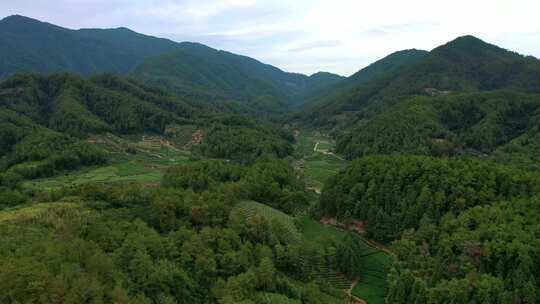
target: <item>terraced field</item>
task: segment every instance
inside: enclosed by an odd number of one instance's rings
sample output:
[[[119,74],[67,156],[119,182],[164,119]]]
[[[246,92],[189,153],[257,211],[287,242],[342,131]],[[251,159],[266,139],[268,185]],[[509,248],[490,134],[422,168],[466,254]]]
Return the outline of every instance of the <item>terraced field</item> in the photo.
[[[292,241],[297,241],[301,239],[301,235],[295,225],[294,221],[294,217],[288,215],[269,206],[253,201],[243,201],[236,204],[235,211],[241,214],[248,219],[258,215],[268,220],[269,221],[276,220],[284,226],[289,233],[288,238]]]
[[[110,163],[103,166],[95,167],[89,167],[74,171],[64,175],[58,175],[53,177],[28,181],[23,185],[24,188],[34,190],[51,190],[66,186],[74,186],[89,183],[106,183],[129,182],[138,182],[144,185],[150,185],[159,183],[163,174],[163,170],[172,165],[188,161],[190,155],[189,152],[179,149],[162,138],[154,136],[145,136],[127,139],[118,137],[111,134],[107,134],[92,138],[91,137],[90,142],[101,147],[109,154],[111,159]]]
[[[328,284],[332,285],[336,289],[346,290],[350,288],[352,281],[348,279],[343,275],[336,271],[331,269],[327,265],[321,264],[317,264],[310,261],[312,267],[316,270],[314,273],[314,279],[323,281]]]
[[[296,139],[296,150],[302,158],[297,167],[303,172],[309,187],[319,193],[328,178],[334,175],[347,165],[346,161],[332,154],[324,153],[333,150],[334,146],[333,141],[319,132],[311,130],[301,130]],[[361,271],[361,278],[351,291],[352,295],[356,296],[364,300],[369,304],[383,304],[388,285],[386,279],[392,259],[388,254],[373,247],[362,238],[358,236],[362,241],[363,247],[360,267]],[[324,236],[338,240],[345,236],[346,232],[340,229],[324,225],[305,216],[301,221],[301,230],[303,237],[309,240],[317,240]],[[320,277],[343,287],[347,284],[338,274],[322,271]],[[347,290],[352,282],[348,282]]]
[[[352,290],[352,294],[367,301],[370,304],[382,304],[386,295],[387,284],[386,277],[391,261],[391,257],[384,252],[373,247],[358,236],[362,241],[363,246],[361,262],[361,278]],[[323,237],[331,238],[336,240],[340,240],[346,235],[345,231],[335,228],[323,225],[318,222],[307,217],[303,217],[300,221],[300,230],[299,232],[294,223],[294,218],[286,214],[268,206],[252,201],[242,201],[235,207],[238,212],[248,218],[258,215],[270,220],[275,218],[284,225],[291,234],[292,240],[298,240],[303,237],[307,240],[316,241]],[[314,279],[319,279],[330,284],[337,289],[348,290],[353,282],[341,274],[334,270],[330,269],[325,265],[320,265],[313,261],[304,261],[313,269]]]
[[[363,244],[360,269],[361,274],[360,279],[354,287],[352,291],[353,295],[365,300],[369,304],[384,304],[384,299],[386,295],[387,285],[386,277],[393,259],[388,254],[373,247],[358,235]],[[345,231],[335,228],[323,225],[316,221],[306,217],[300,221],[302,235],[309,240],[316,240],[325,237],[331,238],[336,240],[340,240],[346,235]],[[332,281],[336,275],[327,274],[326,279]]]

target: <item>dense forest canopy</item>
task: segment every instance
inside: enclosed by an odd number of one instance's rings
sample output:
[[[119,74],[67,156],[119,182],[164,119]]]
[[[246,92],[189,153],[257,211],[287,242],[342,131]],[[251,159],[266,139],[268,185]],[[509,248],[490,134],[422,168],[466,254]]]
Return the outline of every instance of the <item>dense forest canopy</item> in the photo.
[[[447,303],[448,299],[461,303],[477,302],[496,303],[536,303],[539,291],[536,280],[540,266],[538,255],[538,231],[540,175],[477,160],[397,156],[365,157],[352,163],[350,167],[327,183],[321,197],[321,207],[325,214],[335,214],[344,221],[352,218],[363,221],[366,232],[370,237],[385,242],[395,241],[392,247],[398,257],[390,275],[390,285],[387,303]]]
[[[43,203],[34,205],[28,209],[5,211],[0,218],[1,241],[0,250],[0,283],[4,290],[0,296],[1,303],[104,303],[259,303],[265,299],[276,299],[276,303],[339,303],[343,301],[339,292],[310,278],[309,264],[301,263],[311,253],[302,249],[314,245],[288,239],[280,222],[270,221],[263,217],[245,218],[234,212],[234,203],[239,199],[259,197],[269,199],[280,208],[286,209],[297,203],[291,192],[303,193],[295,175],[288,172],[288,164],[275,160],[266,160],[251,167],[242,167],[218,162],[189,164],[185,167],[171,168],[165,176],[162,187],[147,189],[132,185],[127,187],[87,185],[66,189],[56,195],[65,198],[62,203]],[[258,184],[267,182],[253,177],[263,171],[271,184],[278,183],[278,188],[270,190]],[[267,196],[266,191],[275,191],[275,197]],[[75,195],[78,201],[69,201]]]
[[[361,124],[351,133],[345,134],[338,139],[337,150],[352,159],[363,155],[384,154],[413,154],[441,156],[448,155],[490,155],[496,152],[492,157],[500,157],[505,154],[516,159],[514,149],[525,149],[529,152],[521,156],[523,162],[534,167],[538,156],[534,148],[537,143],[540,99],[540,95],[514,92],[509,90],[497,91],[468,93],[431,97],[412,97],[405,101],[389,108],[372,119]]]

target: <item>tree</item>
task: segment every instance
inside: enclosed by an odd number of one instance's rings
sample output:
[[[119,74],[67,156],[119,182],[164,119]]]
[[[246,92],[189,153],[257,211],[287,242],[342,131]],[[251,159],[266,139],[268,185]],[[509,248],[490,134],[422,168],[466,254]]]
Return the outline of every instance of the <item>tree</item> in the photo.
[[[338,269],[344,273],[351,278],[357,277],[360,273],[361,266],[361,262],[362,246],[358,237],[351,233],[348,233],[344,238],[342,242],[338,244],[337,251],[337,255],[336,259],[338,267]]]
[[[259,266],[257,272],[259,279],[259,284],[264,291],[271,291],[275,288],[276,274],[276,270],[274,264],[270,258],[264,257],[261,261]]]

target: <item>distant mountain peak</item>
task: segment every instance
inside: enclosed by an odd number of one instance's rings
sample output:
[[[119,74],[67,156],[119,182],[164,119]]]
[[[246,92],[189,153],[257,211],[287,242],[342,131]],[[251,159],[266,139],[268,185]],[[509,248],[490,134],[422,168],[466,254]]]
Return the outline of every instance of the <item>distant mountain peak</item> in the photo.
[[[0,20],[0,25],[9,31],[17,31],[23,29],[27,31],[32,30],[36,28],[53,28],[64,30],[68,30],[62,27],[46,22],[40,21],[40,20],[21,15],[11,15]]]
[[[450,42],[450,43],[455,42],[481,42],[485,43],[484,41],[479,38],[476,37],[472,35],[466,35],[458,37],[457,38]]]
[[[16,14],[15,15],[11,15],[4,18],[0,20],[0,22],[41,22],[37,20],[32,18]]]
[[[349,79],[359,82],[366,81],[372,79],[389,72],[389,71],[397,68],[417,62],[428,54],[428,52],[423,50],[413,49],[408,49],[395,52],[375,62],[352,75]]]
[[[470,35],[465,35],[467,36],[462,36],[455,39],[433,50],[436,52],[438,50],[454,50],[452,51],[458,50],[464,52],[480,51],[482,50],[489,49],[493,50],[506,51],[499,47],[486,42],[474,36]]]
[[[309,76],[310,78],[325,77],[329,77],[346,78],[340,75],[328,72],[323,71],[319,71],[319,72],[314,73]]]

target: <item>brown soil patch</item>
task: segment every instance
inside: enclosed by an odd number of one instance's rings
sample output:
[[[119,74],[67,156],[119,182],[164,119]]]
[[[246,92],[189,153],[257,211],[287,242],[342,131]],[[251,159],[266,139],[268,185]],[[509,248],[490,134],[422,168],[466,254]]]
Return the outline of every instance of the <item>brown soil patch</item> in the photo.
[[[363,234],[365,233],[364,226],[364,222],[362,221],[355,220],[351,220],[349,225],[347,226],[343,223],[340,222],[334,217],[325,216],[320,219],[320,223],[324,225],[330,225],[332,226],[341,228],[345,230],[352,231],[353,231],[359,234]]]
[[[192,136],[191,140],[186,144],[184,148],[188,150],[193,146],[196,145],[200,145],[204,139],[205,135],[205,132],[201,129],[200,129],[196,131],[190,136]]]

